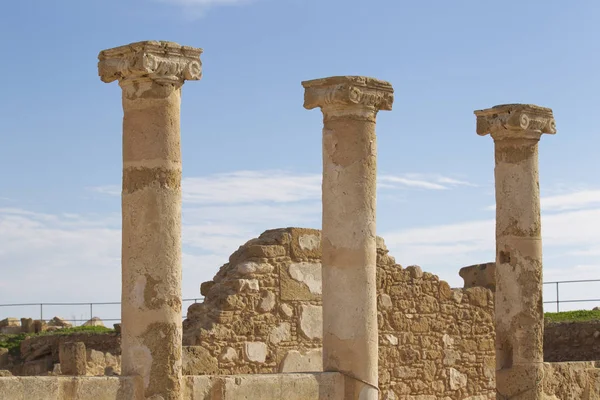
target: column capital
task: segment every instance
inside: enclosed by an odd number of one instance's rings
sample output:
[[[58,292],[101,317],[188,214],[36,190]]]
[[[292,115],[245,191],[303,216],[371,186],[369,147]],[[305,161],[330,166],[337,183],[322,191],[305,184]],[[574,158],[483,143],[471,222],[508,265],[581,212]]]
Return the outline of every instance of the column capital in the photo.
[[[309,110],[320,106],[324,112],[337,111],[349,111],[358,109],[370,112],[376,112],[380,110],[391,110],[394,98],[392,85],[385,81],[367,77],[359,76],[337,76],[306,81],[302,82],[302,86],[305,88],[304,107]]]
[[[143,41],[101,51],[98,56],[98,68],[100,79],[107,84],[118,79],[121,84],[128,81],[145,80],[151,80],[161,83],[177,83],[181,84],[186,80],[199,80],[202,76],[202,64],[200,60],[200,55],[203,51],[202,49],[179,45],[173,42],[161,41]]]
[[[505,105],[500,105],[487,109],[474,111],[477,118],[477,124],[476,131],[478,135],[483,136],[490,134],[494,140],[513,139],[539,139],[542,134],[556,134],[555,120],[553,114],[552,109],[528,104],[507,104]]]

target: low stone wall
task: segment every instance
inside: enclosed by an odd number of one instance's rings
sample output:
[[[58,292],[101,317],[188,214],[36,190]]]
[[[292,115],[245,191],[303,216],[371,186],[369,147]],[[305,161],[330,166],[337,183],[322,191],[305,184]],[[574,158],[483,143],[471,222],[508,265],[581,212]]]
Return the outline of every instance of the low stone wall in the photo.
[[[126,377],[0,377],[0,392],[2,400],[143,400],[143,387],[141,379]]]
[[[60,345],[66,342],[82,342],[86,345],[88,370],[89,375],[103,375],[106,368],[110,366],[110,370],[116,373],[120,372],[120,335],[116,333],[99,334],[95,333],[76,333],[67,335],[50,335],[29,337],[21,342],[19,356],[4,354],[0,350],[0,369],[7,369],[14,375],[22,376],[45,375],[55,372],[55,365],[59,363],[59,351]]]
[[[549,362],[578,361],[600,361],[600,320],[595,321],[575,322],[551,322],[545,324],[544,341],[544,361]]]
[[[336,373],[308,373],[306,374],[285,374],[230,376],[185,376],[183,400],[237,400],[241,399],[252,400],[344,400],[345,391],[352,387],[352,380]],[[0,377],[0,395],[3,400],[145,400],[141,378],[121,377],[14,377],[6,378]]]
[[[600,399],[600,369],[592,362],[571,362],[569,363],[544,363],[544,372],[543,389],[549,400],[596,400]]]
[[[205,302],[190,306],[184,326],[184,345],[194,346],[194,365],[184,366],[190,374],[243,374],[322,371],[322,352],[321,265],[320,230],[289,228],[268,231],[240,247],[220,270],[212,281],[201,284]],[[465,399],[471,397],[481,400],[495,399],[495,358],[494,354],[493,297],[491,291],[483,288],[454,289],[434,275],[422,272],[419,267],[401,268],[389,254],[382,239],[378,238],[377,276],[379,339],[380,350],[379,371],[382,399]]]
[[[348,398],[358,398],[358,396],[346,398],[345,394],[352,386],[353,380],[338,373],[324,372],[320,373],[283,374],[216,376],[185,376],[184,400],[238,400],[242,399],[251,400],[342,400]]]

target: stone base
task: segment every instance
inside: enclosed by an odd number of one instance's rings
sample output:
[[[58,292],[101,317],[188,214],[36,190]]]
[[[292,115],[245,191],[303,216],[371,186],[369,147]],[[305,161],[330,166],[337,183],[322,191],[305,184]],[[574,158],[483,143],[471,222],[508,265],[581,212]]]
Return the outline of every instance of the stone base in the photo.
[[[2,400],[143,400],[143,389],[141,379],[130,377],[65,377],[0,377],[0,392]]]
[[[357,388],[356,381],[337,373],[306,373],[299,374],[234,375],[230,376],[184,376],[184,400],[241,400],[345,400],[345,388]],[[144,400],[141,378],[133,377],[62,377],[0,377],[0,392],[2,400]],[[354,399],[359,397],[348,397]]]
[[[193,400],[197,399],[210,400],[235,400],[239,399],[256,400],[345,400],[344,394],[345,378],[341,373],[328,373],[265,374],[251,375],[209,376],[185,376],[185,383],[184,400]]]

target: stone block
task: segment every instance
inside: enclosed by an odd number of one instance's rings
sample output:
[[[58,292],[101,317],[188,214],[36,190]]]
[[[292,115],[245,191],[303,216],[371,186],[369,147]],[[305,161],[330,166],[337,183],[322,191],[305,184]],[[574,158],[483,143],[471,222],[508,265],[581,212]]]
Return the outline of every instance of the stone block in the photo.
[[[323,361],[322,348],[314,349],[305,352],[301,352],[297,350],[289,350],[281,362],[279,368],[279,372],[283,373],[304,372],[319,372],[323,370]]]
[[[21,324],[19,319],[10,317],[2,320],[0,320],[0,328],[9,327],[20,327]]]
[[[83,326],[99,326],[104,327],[104,323],[103,322],[100,318],[96,317],[94,317],[84,323]]]
[[[290,248],[290,254],[293,260],[300,261],[311,259],[317,259],[321,258],[321,235],[320,231],[312,229],[296,228],[290,230],[291,237]]]
[[[209,281],[201,283],[200,290],[201,295],[203,296],[207,296],[211,288],[214,286],[215,282],[211,280],[212,281]]]
[[[283,304],[280,306],[281,314],[284,316],[288,318],[292,317],[293,315],[293,309],[290,305],[286,304]]]
[[[496,289],[496,262],[487,262],[489,263],[477,264],[460,268],[459,275],[464,279],[464,288],[479,287],[483,287],[492,290],[494,293]]]
[[[4,368],[5,367],[9,364],[9,350],[6,348],[0,348],[0,369]]]
[[[279,400],[283,399],[290,400],[345,400],[345,380],[342,374],[329,372],[323,373],[247,375],[227,376],[185,376],[183,400]]]
[[[235,362],[238,358],[238,354],[236,350],[234,348],[230,347],[225,347],[227,348],[224,348],[220,356],[219,357],[219,361],[224,363],[228,363]]]
[[[285,247],[278,245],[252,245],[246,247],[244,256],[248,258],[270,258],[272,259],[281,257],[286,256],[286,251]]]
[[[270,291],[264,291],[262,294],[261,300],[259,304],[259,310],[262,312],[269,312],[275,307],[276,303],[276,294]]]
[[[0,321],[0,333],[5,334],[17,334],[21,333],[21,323],[19,319],[15,318],[7,318],[5,319]]]
[[[48,321],[47,326],[51,327],[65,328],[72,327],[71,323],[59,317],[55,316],[55,317]]]
[[[219,368],[217,359],[211,355],[210,351],[201,346],[183,346],[182,353],[183,375],[203,375],[218,374]]]
[[[260,363],[265,363],[268,352],[268,349],[266,344],[262,342],[244,342],[244,357],[246,361]]]
[[[35,329],[34,322],[32,318],[21,318],[21,332],[29,334],[30,333],[35,333]]]
[[[322,307],[308,304],[302,304],[300,308],[300,319],[299,323],[301,332],[308,338],[312,340],[315,339],[322,339],[323,335],[323,318]]]
[[[379,309],[386,310],[391,309],[393,305],[392,301],[389,295],[387,294],[380,294],[378,297],[378,301]]]
[[[85,344],[82,342],[64,342],[59,347],[59,358],[61,366],[62,375],[68,375],[81,376],[86,374],[87,370],[87,357]]]
[[[458,390],[467,386],[467,376],[464,374],[453,368],[449,368],[449,386],[451,390]]]
[[[62,377],[50,376],[48,377],[12,377],[0,378],[0,399],[5,400],[143,400],[143,381],[138,377]]]
[[[259,281],[256,279],[240,279],[238,280],[237,281],[237,286],[236,288],[238,292],[255,292],[259,290]]]
[[[285,342],[290,341],[292,337],[291,330],[291,326],[289,322],[284,322],[271,329],[269,336],[269,342],[276,345],[281,342]]]
[[[248,261],[241,263],[236,266],[236,273],[242,276],[251,275],[262,275],[270,273],[274,271],[274,266],[270,264],[266,263],[259,263],[251,261]]]
[[[307,301],[320,299],[322,290],[322,285],[321,264],[317,262],[298,262],[296,263],[290,263],[284,266],[280,267],[280,276],[281,300],[294,301],[298,301],[303,300]]]

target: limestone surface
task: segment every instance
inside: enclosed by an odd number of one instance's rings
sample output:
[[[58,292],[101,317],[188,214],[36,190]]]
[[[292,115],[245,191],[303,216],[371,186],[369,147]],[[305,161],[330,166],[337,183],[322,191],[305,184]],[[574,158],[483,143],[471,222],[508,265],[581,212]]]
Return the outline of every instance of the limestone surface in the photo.
[[[308,335],[303,331],[323,324],[316,311],[320,306],[320,298],[310,296],[309,282],[283,294],[287,286],[281,285],[284,279],[290,280],[289,266],[305,263],[310,270],[321,261],[320,247],[306,246],[307,238],[320,238],[320,230],[288,228],[267,231],[240,247],[221,268],[212,281],[203,303],[190,305],[184,325],[184,344],[204,347],[217,362],[219,375],[322,371],[322,339],[316,335]],[[379,332],[379,383],[382,398],[462,399],[473,398],[485,400],[495,399],[495,376],[493,298],[491,291],[485,288],[451,289],[447,283],[415,266],[403,268],[390,256],[382,239],[377,239],[377,317]],[[248,360],[247,342],[263,343],[267,356]],[[256,279],[261,287],[259,292],[239,291],[237,279]],[[312,310],[311,324],[301,321],[307,310]],[[268,307],[263,306],[268,298]]]

